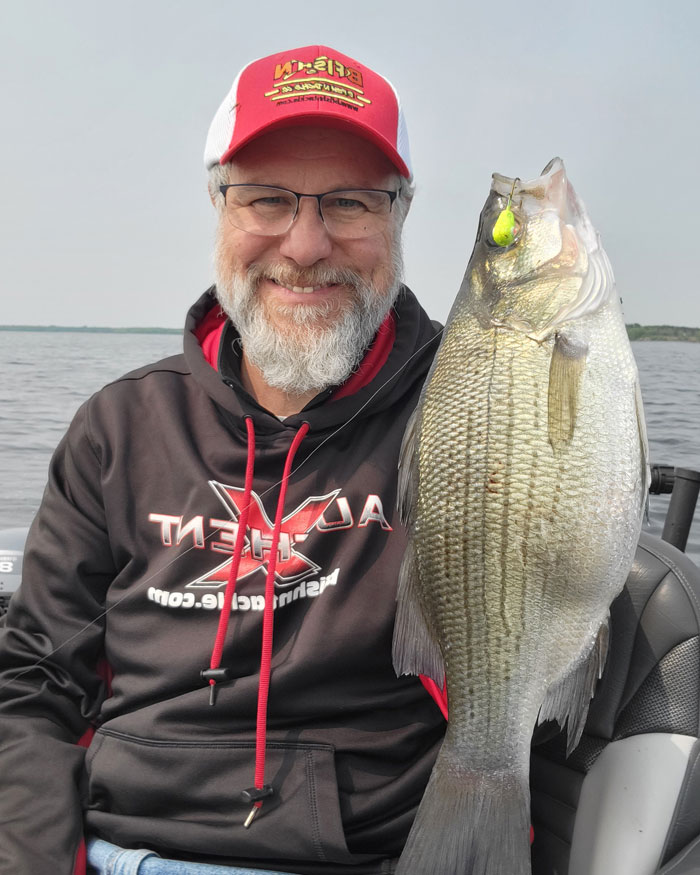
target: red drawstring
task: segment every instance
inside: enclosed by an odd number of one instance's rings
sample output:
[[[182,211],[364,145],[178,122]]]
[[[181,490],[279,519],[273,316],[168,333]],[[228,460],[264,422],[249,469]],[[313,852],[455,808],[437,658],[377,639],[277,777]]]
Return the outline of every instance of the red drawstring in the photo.
[[[209,671],[202,672],[203,679],[208,680],[210,687],[210,705],[215,704],[215,687],[217,680],[225,680],[228,674],[228,669],[219,669],[231,613],[231,606],[235,589],[245,537],[251,501],[255,450],[255,437],[252,417],[245,417],[248,438],[247,459],[243,499],[238,521],[238,526],[232,559],[222,607],[220,614],[217,633],[211,657]]]
[[[266,742],[267,708],[270,683],[273,639],[274,611],[274,586],[279,544],[287,487],[295,455],[309,428],[308,423],[304,423],[295,436],[288,452],[281,481],[270,550],[265,586],[261,657],[256,730],[256,744],[255,787],[242,792],[243,799],[254,803],[244,825],[248,827],[261,806],[265,797],[272,794],[272,788],[264,785]],[[246,534],[251,499],[255,449],[255,438],[252,418],[246,416],[246,425],[248,436],[248,449],[244,493],[230,569],[209,669],[201,672],[202,678],[210,684],[210,705],[215,704],[215,684],[228,677],[228,669],[220,667],[231,611],[231,607]]]
[[[262,646],[257,714],[256,745],[255,790],[268,796],[264,783],[266,743],[267,708],[270,681],[273,637],[274,611],[274,586],[279,540],[283,516],[287,487],[295,454],[309,429],[308,423],[304,423],[297,433],[289,449],[281,482],[270,549],[270,555],[265,586],[265,603],[263,617]],[[253,807],[244,825],[249,826],[253,818],[264,802],[262,797],[254,801]]]

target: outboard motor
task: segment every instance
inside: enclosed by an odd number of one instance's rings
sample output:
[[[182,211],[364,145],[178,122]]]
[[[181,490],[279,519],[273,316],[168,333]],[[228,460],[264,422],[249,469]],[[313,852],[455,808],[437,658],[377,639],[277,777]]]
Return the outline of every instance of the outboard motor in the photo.
[[[10,599],[19,587],[21,580],[23,554],[25,541],[28,533],[28,528],[13,528],[0,531],[0,618],[6,614]]]

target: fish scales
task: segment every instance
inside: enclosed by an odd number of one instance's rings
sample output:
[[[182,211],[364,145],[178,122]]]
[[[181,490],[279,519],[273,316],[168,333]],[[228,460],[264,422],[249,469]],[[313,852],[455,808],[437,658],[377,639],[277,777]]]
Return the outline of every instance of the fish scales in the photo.
[[[496,872],[525,875],[530,872],[528,838],[529,810],[528,770],[531,735],[538,716],[569,721],[570,743],[577,741],[600,666],[608,608],[626,580],[638,538],[647,483],[646,449],[636,370],[607,259],[558,158],[532,183],[516,184],[497,175],[480,222],[479,237],[402,451],[400,497],[409,528],[409,544],[401,576],[394,649],[396,671],[430,674],[440,685],[445,677],[449,698],[449,720],[445,739],[396,875],[479,875]],[[483,243],[511,183],[519,201],[520,238],[502,252]]]

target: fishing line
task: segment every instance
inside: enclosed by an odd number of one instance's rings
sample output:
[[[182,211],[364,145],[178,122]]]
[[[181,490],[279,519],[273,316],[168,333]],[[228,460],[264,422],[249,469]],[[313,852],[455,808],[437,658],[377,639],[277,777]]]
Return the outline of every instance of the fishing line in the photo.
[[[41,665],[85,632],[105,618],[110,612],[124,603],[127,599],[142,592],[143,588],[159,575],[186,556],[191,551],[197,549],[194,544],[185,549],[175,557],[144,580],[134,586],[111,606],[107,608],[62,643],[40,658],[33,664],[23,669],[0,685],[0,692],[13,682]],[[290,471],[289,478],[300,470],[313,455],[358,417],[380,392],[406,368],[414,358],[424,351],[429,345],[439,339],[444,331],[444,325],[437,333],[411,354],[407,360],[374,391],[358,410],[336,429],[308,454],[309,455]],[[260,499],[282,484],[284,478],[282,478],[259,494]],[[204,542],[219,532],[216,530],[205,536]]]

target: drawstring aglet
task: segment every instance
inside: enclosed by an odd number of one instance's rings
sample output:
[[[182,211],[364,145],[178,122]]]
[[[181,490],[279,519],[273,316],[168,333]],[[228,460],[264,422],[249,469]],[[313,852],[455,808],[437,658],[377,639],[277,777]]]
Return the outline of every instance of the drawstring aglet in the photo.
[[[261,805],[254,805],[244,823],[244,828],[249,828],[253,820],[260,809]]]
[[[244,802],[253,802],[253,806],[244,823],[244,827],[248,828],[259,811],[265,798],[273,795],[275,789],[270,785],[265,785],[259,788],[257,787],[250,788],[241,792],[241,797]]]
[[[208,683],[210,687],[209,703],[210,707],[216,704],[216,683],[228,680],[230,674],[229,669],[225,668],[210,669],[200,671],[200,676],[203,682]]]

